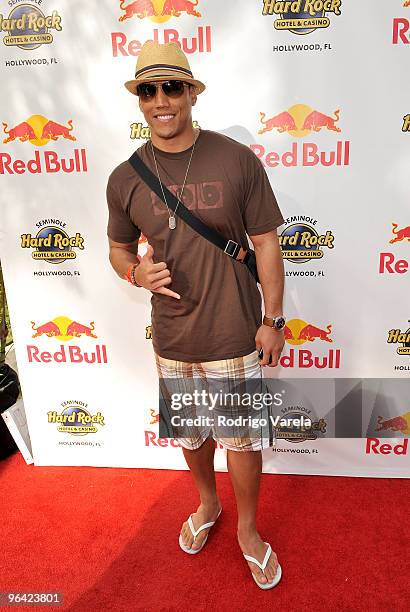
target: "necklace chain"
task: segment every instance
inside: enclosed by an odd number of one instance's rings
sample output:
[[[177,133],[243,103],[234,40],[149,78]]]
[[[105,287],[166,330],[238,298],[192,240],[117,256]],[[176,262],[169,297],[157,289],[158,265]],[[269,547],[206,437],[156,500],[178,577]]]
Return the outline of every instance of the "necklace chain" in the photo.
[[[185,187],[186,182],[194,151],[196,142],[199,136],[199,131],[198,134],[194,141],[190,156],[182,188],[181,192],[180,197],[176,196],[178,201],[173,215],[168,205],[159,173],[157,162],[154,151],[151,138],[150,140],[151,148],[155,165],[157,176],[160,183],[161,189],[163,195],[164,201],[167,207],[169,215],[169,228],[174,230],[176,226],[175,213],[182,198]]]

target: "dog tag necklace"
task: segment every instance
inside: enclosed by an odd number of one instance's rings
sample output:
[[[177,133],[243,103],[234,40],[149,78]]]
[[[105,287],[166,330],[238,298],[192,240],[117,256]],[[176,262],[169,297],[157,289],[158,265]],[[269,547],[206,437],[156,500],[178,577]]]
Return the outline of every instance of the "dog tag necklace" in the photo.
[[[165,195],[160,177],[156,159],[152,143],[152,141],[150,140],[153,157],[156,169],[157,176],[160,183],[161,189],[165,203],[167,207],[169,215],[169,219],[168,223],[170,230],[175,229],[176,223],[175,213],[177,209],[180,202],[180,198],[182,199],[183,194],[193,154],[195,147],[196,142],[199,136],[199,132],[193,144],[190,157],[185,176],[181,192],[180,197],[176,196],[178,201],[175,209],[174,214],[171,214]]]

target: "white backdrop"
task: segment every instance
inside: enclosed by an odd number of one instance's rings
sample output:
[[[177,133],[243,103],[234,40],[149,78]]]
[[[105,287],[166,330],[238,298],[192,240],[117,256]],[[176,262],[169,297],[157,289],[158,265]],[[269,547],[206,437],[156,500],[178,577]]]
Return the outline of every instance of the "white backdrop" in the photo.
[[[406,383],[410,371],[409,302],[410,220],[409,196],[410,85],[406,77],[410,47],[410,9],[403,0],[375,1],[292,2],[293,15],[281,13],[291,3],[235,0],[172,1],[180,16],[170,13],[171,1],[59,0],[0,2],[1,119],[3,131],[0,145],[1,209],[0,255],[3,266],[20,377],[36,465],[87,465],[186,469],[176,441],[157,439],[158,382],[150,336],[150,292],[133,288],[116,276],[108,261],[106,184],[109,173],[149,136],[136,100],[122,85],[133,75],[139,47],[148,39],[181,42],[195,75],[208,86],[193,110],[193,120],[203,128],[222,132],[251,147],[263,161],[286,222],[279,228],[286,268],[285,310],[293,336],[285,345],[280,367],[263,371],[266,377],[372,379],[376,392],[348,395],[340,405],[311,406],[306,396],[296,410],[326,422],[326,432],[343,421],[347,437],[294,441],[281,440],[263,455],[265,472],[367,476],[409,476],[410,411]],[[364,438],[348,433],[356,420],[362,421]],[[217,450],[217,469],[227,469],[224,452]],[[300,244],[313,235],[323,246]],[[59,239],[60,250],[46,244]],[[76,420],[61,422],[75,411]]]

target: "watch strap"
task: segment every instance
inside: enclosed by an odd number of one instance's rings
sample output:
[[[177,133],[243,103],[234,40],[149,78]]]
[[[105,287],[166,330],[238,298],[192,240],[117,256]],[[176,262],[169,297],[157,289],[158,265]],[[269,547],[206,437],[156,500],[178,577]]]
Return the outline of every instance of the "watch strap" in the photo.
[[[277,319],[282,318],[284,318],[283,315],[279,315],[276,317],[271,318],[264,315],[263,320],[263,324],[268,326],[274,329],[276,329],[276,325],[275,324]]]

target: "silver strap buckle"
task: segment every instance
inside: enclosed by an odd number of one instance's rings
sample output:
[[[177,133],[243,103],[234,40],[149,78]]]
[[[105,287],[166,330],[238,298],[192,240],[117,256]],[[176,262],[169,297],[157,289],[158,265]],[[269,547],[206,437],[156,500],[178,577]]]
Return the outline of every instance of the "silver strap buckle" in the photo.
[[[224,252],[229,255],[229,256],[234,257],[235,253],[237,252],[237,248],[239,248],[239,244],[234,241],[230,239],[229,239],[227,244],[224,249]],[[233,246],[234,244],[233,251],[229,253],[227,249],[231,249],[230,244],[231,242]]]

